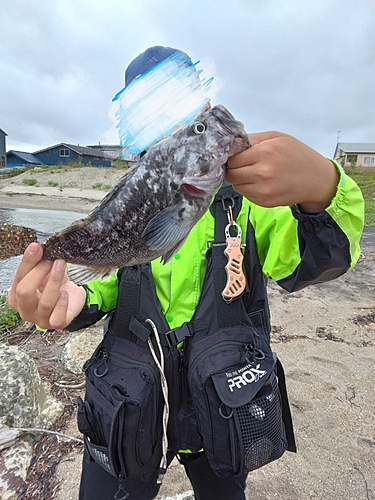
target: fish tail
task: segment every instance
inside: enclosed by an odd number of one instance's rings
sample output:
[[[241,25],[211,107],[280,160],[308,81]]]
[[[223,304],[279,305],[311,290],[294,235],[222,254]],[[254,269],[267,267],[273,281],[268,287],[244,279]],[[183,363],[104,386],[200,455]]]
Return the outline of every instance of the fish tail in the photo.
[[[0,260],[5,260],[5,259],[23,254],[29,244],[38,240],[37,231],[27,227],[8,224],[0,224]]]

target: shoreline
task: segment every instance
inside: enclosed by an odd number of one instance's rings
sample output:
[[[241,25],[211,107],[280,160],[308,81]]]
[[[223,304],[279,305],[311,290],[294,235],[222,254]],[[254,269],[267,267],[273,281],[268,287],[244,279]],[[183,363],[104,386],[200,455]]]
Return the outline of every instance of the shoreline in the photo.
[[[0,189],[0,209],[29,209],[50,210],[72,212],[82,213],[87,215],[97,206],[107,193],[102,191],[93,192],[85,191],[86,196],[79,197],[77,191],[72,189],[63,191],[58,194],[51,193],[52,188],[44,188],[46,193],[38,193],[5,192]],[[361,250],[375,250],[375,226],[365,226],[361,240]],[[81,190],[79,194],[84,194]]]
[[[87,214],[97,206],[100,200],[94,200],[85,198],[71,197],[68,195],[52,196],[45,194],[24,194],[16,193],[6,194],[0,191],[0,209],[17,209],[19,208],[64,211],[75,212]]]

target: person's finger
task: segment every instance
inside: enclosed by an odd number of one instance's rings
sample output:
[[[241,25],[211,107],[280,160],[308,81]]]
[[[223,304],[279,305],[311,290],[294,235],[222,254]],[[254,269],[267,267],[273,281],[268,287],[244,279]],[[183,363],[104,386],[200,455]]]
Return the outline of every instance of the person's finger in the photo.
[[[54,309],[59,298],[60,289],[65,279],[65,270],[66,266],[65,261],[61,260],[56,260],[53,264],[49,274],[48,280],[45,284],[43,291],[39,299],[38,308],[38,315],[45,321],[49,319]]]
[[[256,178],[252,174],[251,170],[252,166],[244,166],[241,168],[236,168],[227,170],[225,175],[226,181],[233,185],[235,188],[239,185],[243,184],[252,185],[256,183]]]
[[[38,285],[43,281],[50,271],[52,264],[50,261],[42,261],[28,273],[26,277],[19,282],[17,286],[13,288],[13,295],[7,299],[10,306],[18,311],[22,320],[32,321],[37,323],[37,315],[40,296],[42,295]]]
[[[256,147],[252,146],[252,147],[242,152],[232,156],[228,158],[227,165],[228,170],[240,168],[244,166],[249,166],[255,164],[258,160],[258,154],[256,150]]]
[[[69,301],[69,295],[67,291],[61,290],[59,293],[58,298],[51,314],[49,317],[49,327],[52,329],[61,329],[65,327],[70,322],[67,318],[67,314]]]
[[[65,272],[66,268],[66,264],[64,260],[59,259],[59,260],[54,261],[52,267],[48,276],[48,280],[44,283],[43,294],[47,297],[52,296],[57,298],[60,289],[62,285],[66,280],[66,276]]]
[[[40,292],[40,286],[45,281],[52,266],[52,261],[40,260],[25,276],[21,270],[19,275],[14,281],[8,299],[8,304],[19,312],[24,311],[29,311],[34,307],[38,297],[38,292]],[[21,276],[23,275],[23,278],[19,280],[19,276]]]
[[[43,254],[43,250],[42,246],[37,243],[31,243],[28,247],[24,253],[22,260],[16,271],[8,298],[8,302],[11,307],[14,307],[16,304],[16,300],[15,296],[16,290],[18,284],[26,275],[32,269],[36,266],[41,259]]]
[[[261,132],[249,134],[249,137],[253,145],[256,145],[268,140],[274,139],[284,135],[286,135],[277,131],[263,131],[265,132]]]

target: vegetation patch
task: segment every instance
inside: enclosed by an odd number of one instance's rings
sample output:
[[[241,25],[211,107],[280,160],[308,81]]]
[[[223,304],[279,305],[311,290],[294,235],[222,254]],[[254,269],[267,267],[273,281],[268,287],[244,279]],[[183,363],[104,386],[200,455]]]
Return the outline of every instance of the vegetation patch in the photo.
[[[375,169],[366,167],[367,168],[355,167],[351,168],[345,169],[346,173],[357,183],[361,190],[365,201],[365,226],[375,226]]]
[[[98,182],[92,185],[93,190],[94,189],[104,189],[106,190],[111,188],[111,185],[109,184],[103,184],[102,182]]]
[[[36,179],[26,179],[26,178],[22,180],[22,183],[30,186],[36,185],[37,181]]]
[[[4,334],[4,330],[9,330],[19,325],[22,321],[17,311],[16,311],[9,307],[6,296],[2,295],[0,298],[0,335]]]

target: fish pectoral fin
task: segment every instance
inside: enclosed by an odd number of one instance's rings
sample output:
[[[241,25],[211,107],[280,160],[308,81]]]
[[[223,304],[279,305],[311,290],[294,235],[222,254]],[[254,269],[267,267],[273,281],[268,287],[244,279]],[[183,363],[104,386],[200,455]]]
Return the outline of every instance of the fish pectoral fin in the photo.
[[[192,226],[188,217],[183,217],[185,210],[179,205],[174,205],[165,209],[152,218],[146,227],[141,236],[147,246],[152,250],[156,251],[166,249],[173,249],[177,246],[180,247],[182,243],[186,238]],[[167,256],[171,250],[168,250],[165,255]]]
[[[96,268],[85,266],[78,265],[74,264],[69,264],[67,267],[67,272],[69,279],[78,285],[83,285],[89,282],[99,278],[104,279],[108,278],[112,274],[117,271],[117,268]]]
[[[183,240],[179,241],[177,245],[167,252],[161,257],[161,261],[164,265],[165,264],[171,260],[172,258],[178,251],[182,246],[186,240],[187,236],[186,234],[186,236]]]

